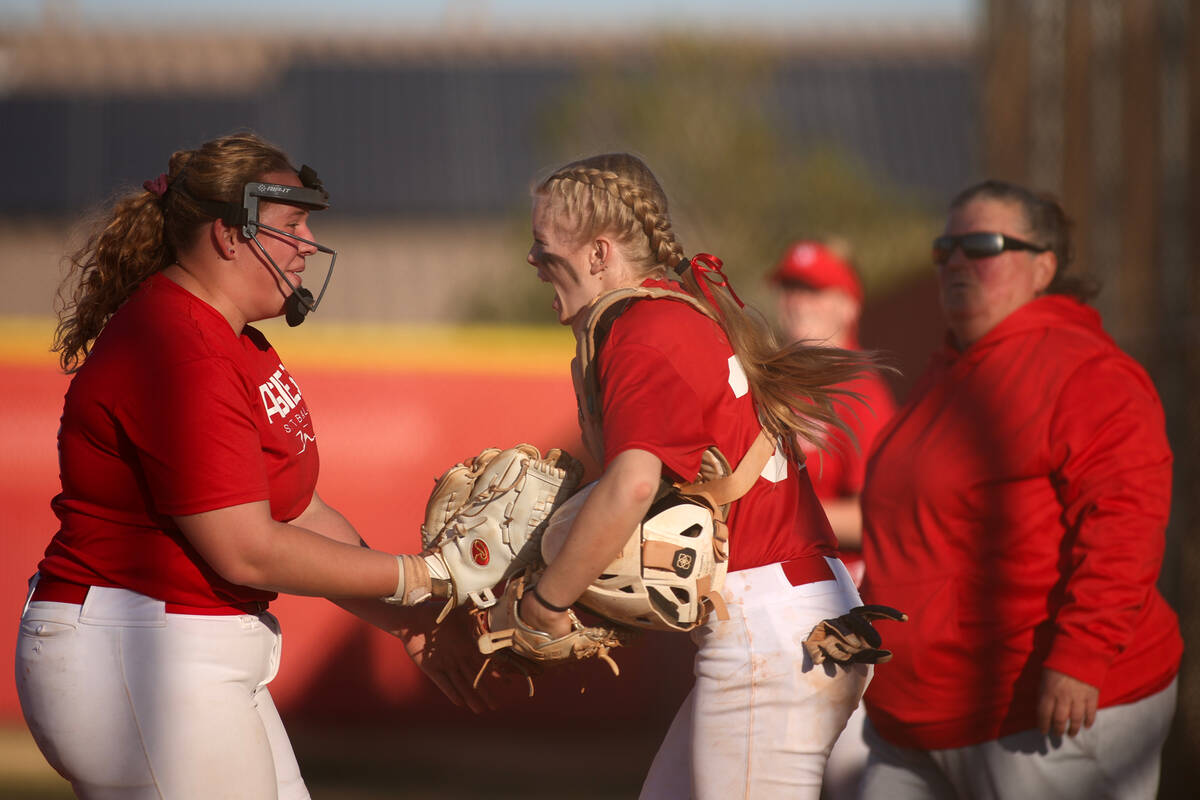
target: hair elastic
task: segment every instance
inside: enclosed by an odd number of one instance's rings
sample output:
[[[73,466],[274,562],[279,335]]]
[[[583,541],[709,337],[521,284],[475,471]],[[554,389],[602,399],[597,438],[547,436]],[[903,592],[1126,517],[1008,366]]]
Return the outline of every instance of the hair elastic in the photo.
[[[547,601],[537,590],[536,586],[530,586],[530,592],[536,601],[551,611],[558,613],[566,612],[570,606],[557,606]]]
[[[705,253],[698,253],[690,259],[684,258],[676,265],[675,270],[679,275],[690,268],[701,291],[712,306],[719,310],[718,306],[708,284],[726,289],[737,304],[739,308],[744,308],[744,304],[733,289],[727,277],[722,270],[723,263],[721,259],[713,255]],[[715,276],[719,276],[719,281]]]
[[[152,180],[147,180],[142,183],[144,189],[153,193],[159,198],[163,198],[169,187],[168,177],[166,173],[162,173],[156,178]]]

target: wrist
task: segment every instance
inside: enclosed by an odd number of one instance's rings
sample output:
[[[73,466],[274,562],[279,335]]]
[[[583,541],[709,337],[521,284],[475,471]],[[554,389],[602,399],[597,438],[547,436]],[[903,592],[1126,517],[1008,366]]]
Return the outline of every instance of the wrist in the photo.
[[[416,605],[431,596],[431,576],[427,565],[422,558],[410,555],[396,554],[396,559],[398,570],[397,586],[392,595],[380,598],[391,604],[409,606]]]
[[[537,603],[547,610],[557,614],[565,613],[569,608],[571,604],[558,604],[550,601],[540,592],[536,584],[528,588],[529,592]]]
[[[547,633],[561,627],[562,623],[567,617],[566,612],[555,612],[547,608],[535,599],[531,592],[526,591],[518,606],[518,615],[522,623],[531,628]]]

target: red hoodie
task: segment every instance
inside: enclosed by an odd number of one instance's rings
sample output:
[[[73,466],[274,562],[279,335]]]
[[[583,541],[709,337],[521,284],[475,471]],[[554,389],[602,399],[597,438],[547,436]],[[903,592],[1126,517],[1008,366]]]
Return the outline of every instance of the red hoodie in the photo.
[[[1132,702],[1166,688],[1177,671],[1183,648],[1175,615],[1156,589],[1170,504],[1171,462],[1161,404],[1147,373],[1103,332],[1098,313],[1073,299],[1049,295],[1021,307],[963,353],[948,346],[934,356],[907,403],[881,433],[868,466],[863,499],[867,602],[886,603],[909,613],[909,623],[888,626],[884,636],[895,660],[879,667],[865,697],[870,720],[885,738],[899,745],[933,750],[965,746],[1034,727],[1041,672],[1046,666],[1100,688],[1100,707]]]

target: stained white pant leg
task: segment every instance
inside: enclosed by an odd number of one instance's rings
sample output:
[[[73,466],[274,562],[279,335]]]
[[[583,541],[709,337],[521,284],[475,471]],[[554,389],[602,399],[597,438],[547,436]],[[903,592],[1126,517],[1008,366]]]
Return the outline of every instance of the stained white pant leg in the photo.
[[[666,735],[655,756],[639,795],[639,800],[675,800],[692,797],[692,751],[694,699],[695,688],[687,696],[676,713]]]
[[[845,727],[832,748],[825,769],[821,794],[822,800],[855,800],[861,776],[866,764],[869,751],[863,736],[863,728],[866,717],[865,707],[860,702],[851,715]]]
[[[814,667],[800,644],[819,620],[840,615],[859,603],[858,594],[840,562],[834,562],[838,579],[791,587],[778,564],[730,574],[724,590],[730,616],[729,620],[712,619],[693,634],[700,647],[696,660],[692,750],[693,797],[697,800],[740,798],[818,798],[826,757],[870,679],[871,669],[867,665]]]
[[[271,615],[217,617],[162,614],[162,604],[128,591],[92,589],[83,606],[33,602],[28,609],[18,647],[18,674],[27,673],[20,695],[28,724],[47,757],[83,798],[243,798],[253,800],[278,796],[273,744],[255,696],[273,676],[278,656],[278,639]],[[57,636],[36,635],[39,617],[74,613],[78,617]],[[287,738],[279,724],[277,737]],[[292,797],[307,797],[292,790]]]

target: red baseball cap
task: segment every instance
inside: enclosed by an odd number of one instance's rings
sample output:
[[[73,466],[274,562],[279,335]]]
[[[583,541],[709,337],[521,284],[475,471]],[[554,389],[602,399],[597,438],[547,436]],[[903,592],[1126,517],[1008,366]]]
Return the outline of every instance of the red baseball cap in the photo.
[[[843,290],[859,303],[863,301],[863,291],[861,283],[854,269],[847,260],[834,253],[829,247],[821,242],[812,240],[801,240],[789,246],[769,276],[770,281],[777,284],[799,284],[815,289],[826,289],[835,288]]]

